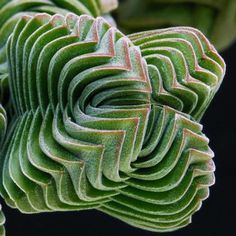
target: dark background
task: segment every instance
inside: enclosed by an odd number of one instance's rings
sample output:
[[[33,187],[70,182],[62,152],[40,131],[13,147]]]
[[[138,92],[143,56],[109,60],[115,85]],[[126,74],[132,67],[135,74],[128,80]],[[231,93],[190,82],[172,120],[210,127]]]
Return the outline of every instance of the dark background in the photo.
[[[235,83],[236,77],[236,43],[222,54],[227,64],[227,71],[226,76],[221,88],[217,94],[202,121],[205,133],[211,140],[211,147],[215,153],[215,161],[217,169],[216,174],[216,183],[211,189],[211,195],[209,199],[205,201],[201,210],[193,216],[193,223],[189,226],[176,232],[161,234],[167,236],[230,236],[236,235],[235,231],[236,221],[236,207],[235,203],[236,197],[235,185],[236,175],[236,156],[235,152],[236,144],[236,111],[235,113],[236,91]],[[24,215],[15,210],[11,209],[3,204],[3,209],[7,219],[6,226],[8,236],[13,236],[18,235],[23,236],[44,236],[55,235],[59,236],[66,235],[71,236],[78,235],[82,236],[86,235],[90,236],[94,235],[99,236],[114,236],[118,235],[127,236],[147,236],[162,235],[157,233],[152,233],[131,227],[122,222],[97,211],[90,211],[67,213],[53,213],[34,215]]]

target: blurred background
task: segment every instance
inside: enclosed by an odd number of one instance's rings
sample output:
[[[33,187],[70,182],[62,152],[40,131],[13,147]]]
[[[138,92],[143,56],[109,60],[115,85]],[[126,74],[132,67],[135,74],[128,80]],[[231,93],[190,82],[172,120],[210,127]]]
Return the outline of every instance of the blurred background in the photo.
[[[204,202],[201,210],[194,215],[191,225],[177,232],[161,234],[165,236],[206,236],[234,235],[235,229],[235,220],[236,204],[235,206],[236,193],[235,189],[236,173],[236,114],[235,104],[236,100],[236,85],[235,81],[236,77],[236,42],[230,47],[221,53],[227,65],[227,72],[223,83],[202,121],[204,128],[204,132],[211,141],[210,145],[215,153],[215,161],[217,169],[216,174],[216,184],[211,189],[211,195],[209,199]],[[8,236],[22,235],[26,236],[57,235],[57,236],[68,235],[72,236],[77,235],[116,236],[114,235],[131,236],[152,236],[160,234],[148,232],[134,228],[122,222],[97,211],[92,211],[42,214],[36,215],[24,215],[15,210],[9,208],[3,204],[3,209],[7,219],[6,226]],[[236,29],[225,26],[225,30],[229,32]],[[221,34],[221,38],[228,36]]]

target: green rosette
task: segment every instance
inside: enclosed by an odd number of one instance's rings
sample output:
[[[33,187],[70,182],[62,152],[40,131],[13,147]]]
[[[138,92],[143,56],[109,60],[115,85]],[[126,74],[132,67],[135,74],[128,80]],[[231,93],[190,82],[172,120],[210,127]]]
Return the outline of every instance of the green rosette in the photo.
[[[202,126],[196,121],[202,114],[220,85],[224,72],[224,63],[213,47],[199,32],[189,28],[171,28],[162,33],[158,31],[133,35],[127,37],[100,17],[96,18],[87,15],[77,16],[72,14],[60,15],[37,14],[33,16],[26,15],[19,20],[7,44],[7,62],[9,73],[9,86],[16,115],[9,128],[2,155],[0,190],[2,196],[8,205],[25,213],[33,213],[97,209],[136,227],[157,232],[173,231],[189,224],[194,213],[199,210],[203,201],[209,196],[209,188],[214,182],[214,172],[213,153],[209,146],[209,141],[202,132]],[[162,59],[157,63],[153,63],[152,58]],[[165,40],[158,40],[160,35]]]
[[[189,26],[194,27],[200,30],[208,37],[218,50],[222,50],[226,48],[235,41],[236,35],[236,0],[144,0],[126,0],[121,6],[118,12],[118,21],[120,25],[125,31],[130,33],[153,29],[164,28],[174,26]]]

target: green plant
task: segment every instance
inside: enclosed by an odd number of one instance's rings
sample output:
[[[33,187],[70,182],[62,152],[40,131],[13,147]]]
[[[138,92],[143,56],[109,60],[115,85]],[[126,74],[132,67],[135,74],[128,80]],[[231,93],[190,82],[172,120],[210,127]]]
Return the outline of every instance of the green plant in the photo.
[[[7,125],[6,111],[4,109],[0,103],[0,147],[1,147],[3,142],[6,131]],[[0,235],[4,235],[5,233],[5,231],[3,225],[5,221],[5,218],[1,210],[1,204],[0,206]],[[1,84],[1,79],[0,82]]]
[[[221,83],[225,72],[225,63],[202,33],[190,27],[180,27],[144,32],[126,36],[101,17],[94,18],[88,15],[79,16],[71,13],[53,15],[35,12],[31,14],[24,14],[17,19],[12,34],[9,30],[4,53],[6,61],[0,82],[7,85],[1,91],[9,90],[11,97],[10,104],[14,111],[11,117],[4,140],[1,146],[0,191],[1,195],[8,205],[25,213],[32,213],[97,209],[139,228],[158,232],[173,231],[190,223],[192,215],[201,208],[202,201],[209,196],[209,188],[214,182],[214,172],[213,153],[209,146],[209,141],[202,131],[202,126],[199,122]],[[6,133],[6,113],[1,105],[0,124],[1,138]],[[9,99],[3,98],[1,104],[9,104]]]
[[[126,0],[119,9],[119,23],[126,32],[137,32],[144,30],[162,28],[173,26],[191,26],[200,30],[210,39],[217,49],[222,50],[226,48],[235,41],[236,35],[236,0],[144,0]]]
[[[108,13],[116,8],[118,4],[117,0],[0,0],[0,39],[1,37],[0,46],[0,75],[7,73],[6,58],[5,49],[7,40],[9,36],[12,32],[17,22],[20,18],[26,14],[31,15],[42,12],[50,14],[60,14],[65,15],[72,12],[78,15],[85,14],[90,15],[95,17],[103,15],[105,17],[109,19]]]
[[[152,98],[157,104],[167,105],[185,113],[189,114],[196,120],[200,120],[215,94],[218,90],[222,82],[225,72],[225,66],[224,62],[212,45],[202,33],[195,29],[187,27],[177,27],[175,28],[169,28],[161,30],[155,30],[128,35],[134,44],[140,47],[142,55],[148,63],[148,70],[153,89],[152,94]]]

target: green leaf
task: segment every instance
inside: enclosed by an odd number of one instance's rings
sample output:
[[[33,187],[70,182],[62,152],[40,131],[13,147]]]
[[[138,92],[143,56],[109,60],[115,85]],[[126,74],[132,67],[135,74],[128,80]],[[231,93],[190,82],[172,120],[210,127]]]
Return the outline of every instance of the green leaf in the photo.
[[[201,32],[193,28],[187,27],[176,27],[159,30],[148,31],[134,34],[128,36],[134,44],[140,47],[143,57],[147,60],[149,75],[153,87],[152,95],[153,103],[167,105],[185,113],[190,114],[195,120],[200,120],[220,86],[223,80],[225,73],[225,65],[224,61],[219,55],[214,47]]]
[[[123,28],[125,32],[132,33],[147,30],[159,29],[168,27],[179,26],[190,26],[199,29],[208,37],[218,50],[223,50],[230,46],[236,40],[236,1],[234,0],[174,0],[127,0],[118,8],[118,24]]]

